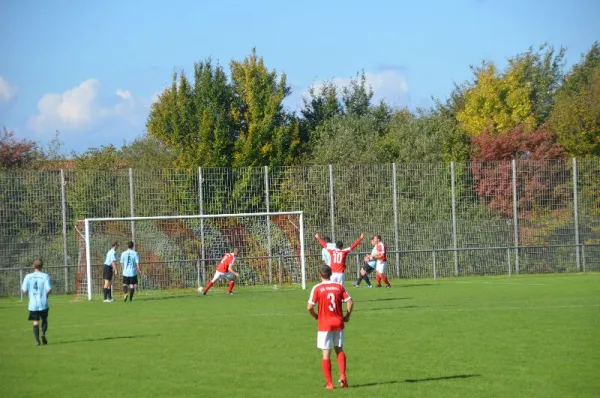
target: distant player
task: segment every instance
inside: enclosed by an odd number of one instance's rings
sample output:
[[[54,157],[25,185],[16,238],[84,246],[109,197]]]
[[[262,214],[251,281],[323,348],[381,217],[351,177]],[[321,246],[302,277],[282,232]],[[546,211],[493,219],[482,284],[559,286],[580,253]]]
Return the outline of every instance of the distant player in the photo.
[[[126,302],[128,297],[130,302],[132,301],[138,281],[138,274],[141,270],[140,265],[140,261],[138,253],[134,249],[134,241],[129,241],[127,245],[128,249],[121,254],[120,262],[123,266],[123,283],[124,301]]]
[[[334,249],[336,244],[331,242],[331,238],[328,236],[326,236],[322,239],[326,242],[327,246],[323,248],[322,249],[322,260],[326,266],[331,266],[331,257],[328,251],[328,249]]]
[[[353,307],[353,301],[347,292],[341,284],[335,283],[330,280],[332,272],[330,267],[323,266],[320,273],[321,278],[321,282],[312,288],[308,302],[307,309],[312,317],[318,320],[318,324],[317,347],[322,350],[322,368],[326,383],[325,388],[330,389],[334,389],[331,371],[331,361],[330,357],[332,344],[336,352],[340,375],[339,381],[343,389],[348,387],[346,372],[346,356],[343,350],[344,330],[344,323],[349,321]],[[346,302],[347,310],[345,317],[342,311],[342,302]],[[318,313],[314,310],[314,305],[318,305]]]
[[[45,346],[48,342],[46,335],[48,327],[48,311],[49,313],[48,296],[52,290],[52,284],[49,275],[41,271],[43,266],[43,261],[37,258],[33,263],[34,272],[26,275],[22,284],[22,291],[28,295],[29,299],[28,310],[29,308],[29,315],[28,320],[33,321],[33,332],[37,347],[40,346],[39,321],[42,320],[42,334],[41,341]]]
[[[337,283],[343,284],[345,280],[346,259],[348,254],[359,245],[365,235],[361,234],[359,238],[348,248],[343,248],[343,242],[339,241],[336,244],[336,249],[331,249],[327,248],[327,242],[320,238],[319,234],[315,234],[315,236],[323,248],[327,250],[331,258],[331,264],[330,264],[332,271],[331,281]]]
[[[233,265],[237,256],[239,252],[239,248],[234,248],[233,252],[225,254],[221,260],[218,266],[213,278],[206,286],[201,295],[206,295],[209,290],[213,285],[216,281],[223,279],[229,280],[228,289],[227,294],[232,295],[235,283],[235,279],[239,278],[239,274],[233,270]]]
[[[112,283],[113,275],[117,273],[117,253],[118,243],[117,241],[113,241],[110,249],[107,253],[104,263],[103,272],[104,286],[103,290],[104,296],[104,302],[113,302],[112,293]]]
[[[361,280],[365,280],[367,287],[371,287],[370,281],[368,275],[374,268],[376,271],[376,277],[377,287],[381,288],[381,280],[385,283],[387,288],[392,288],[385,273],[385,271],[387,264],[386,247],[382,241],[380,235],[374,235],[371,240],[373,247],[371,255],[365,256],[365,264],[360,271],[360,275],[356,283],[352,285],[359,287]]]

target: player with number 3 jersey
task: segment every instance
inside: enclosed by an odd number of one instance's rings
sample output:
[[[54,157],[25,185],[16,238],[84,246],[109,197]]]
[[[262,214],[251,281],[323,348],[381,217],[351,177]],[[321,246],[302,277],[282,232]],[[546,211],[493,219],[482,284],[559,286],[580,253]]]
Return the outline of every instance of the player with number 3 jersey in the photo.
[[[336,353],[340,374],[339,382],[342,388],[348,387],[346,373],[346,356],[343,350],[344,330],[344,323],[349,321],[353,306],[353,302],[350,296],[342,285],[331,281],[332,269],[324,265],[320,272],[321,282],[312,288],[308,302],[307,309],[312,317],[318,321],[317,347],[322,350],[322,368],[326,381],[325,389],[334,389],[331,372],[331,362],[330,358],[332,344]],[[345,316],[343,315],[342,306],[345,301],[347,308],[347,312]],[[318,314],[313,308],[318,305]]]
[[[330,265],[332,272],[331,281],[342,284],[345,280],[345,272],[347,255],[359,245],[365,234],[361,234],[359,238],[348,248],[343,248],[343,242],[339,241],[336,244],[336,248],[332,249],[327,247],[327,242],[322,239],[319,234],[315,234],[315,237],[319,242],[323,248],[327,250],[331,258]]]

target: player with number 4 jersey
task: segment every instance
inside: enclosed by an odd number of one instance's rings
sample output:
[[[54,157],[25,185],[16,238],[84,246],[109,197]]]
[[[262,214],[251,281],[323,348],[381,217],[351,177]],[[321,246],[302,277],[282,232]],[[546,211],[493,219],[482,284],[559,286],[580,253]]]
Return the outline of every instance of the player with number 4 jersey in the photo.
[[[343,242],[339,241],[336,244],[336,248],[332,249],[327,247],[327,242],[322,239],[319,234],[315,234],[315,237],[319,242],[323,248],[327,250],[331,258],[330,265],[332,272],[331,281],[342,284],[345,280],[346,259],[348,254],[358,246],[364,237],[364,232],[351,246],[347,248],[343,248]]]
[[[348,387],[346,373],[346,356],[343,350],[344,330],[344,323],[349,321],[353,306],[353,301],[343,286],[330,280],[332,273],[331,268],[324,265],[320,273],[321,278],[321,282],[312,288],[308,302],[307,309],[312,317],[318,321],[317,347],[322,350],[322,368],[326,381],[326,389],[334,389],[331,372],[331,362],[330,358],[332,345],[336,353],[340,374],[339,383],[340,381],[342,389]],[[347,306],[347,312],[344,317],[342,310],[342,304],[344,301]],[[313,308],[318,305],[318,314]]]

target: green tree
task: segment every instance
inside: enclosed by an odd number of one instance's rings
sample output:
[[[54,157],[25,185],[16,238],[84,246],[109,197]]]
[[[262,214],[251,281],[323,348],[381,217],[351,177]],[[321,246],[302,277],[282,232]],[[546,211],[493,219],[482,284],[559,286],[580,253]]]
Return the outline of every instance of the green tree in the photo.
[[[148,133],[175,151],[177,158],[176,165],[180,167],[223,167],[231,165],[234,142],[237,137],[232,114],[233,95],[232,88],[222,67],[214,64],[210,58],[205,61],[194,65],[194,83],[190,82],[185,73],[175,74],[170,88],[166,89],[152,106],[147,123]]]
[[[300,123],[300,137],[302,142],[306,143],[310,142],[312,135],[317,129],[321,125],[334,117],[342,113],[342,106],[339,97],[338,87],[332,82],[326,82],[323,86],[317,89],[311,85],[308,91],[308,98],[303,98],[303,105],[300,111],[301,116]]]
[[[595,156],[600,155],[600,44],[596,41],[589,51],[582,58],[581,62],[573,67],[571,72],[567,75],[563,85],[559,90],[556,96],[556,102],[549,123],[551,129],[557,136],[559,142],[570,155],[578,157]]]

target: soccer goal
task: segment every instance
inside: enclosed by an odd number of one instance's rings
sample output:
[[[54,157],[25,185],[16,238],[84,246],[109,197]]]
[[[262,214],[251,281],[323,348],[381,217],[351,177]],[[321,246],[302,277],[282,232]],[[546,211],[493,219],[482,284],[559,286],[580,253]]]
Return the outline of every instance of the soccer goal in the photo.
[[[236,247],[240,249],[234,268],[240,274],[239,285],[259,285],[300,286],[306,290],[306,276],[303,211],[234,214],[106,218],[91,218],[78,221],[76,227],[78,243],[78,264],[76,285],[77,297],[87,297],[91,301],[96,294],[101,294],[103,286],[102,271],[105,257],[113,241],[118,241],[117,262],[121,253],[127,249],[127,242],[133,241],[140,258],[141,272],[138,278],[138,293],[146,293],[195,291],[210,280],[222,256]],[[113,279],[113,290],[116,294],[121,288],[121,273]]]

